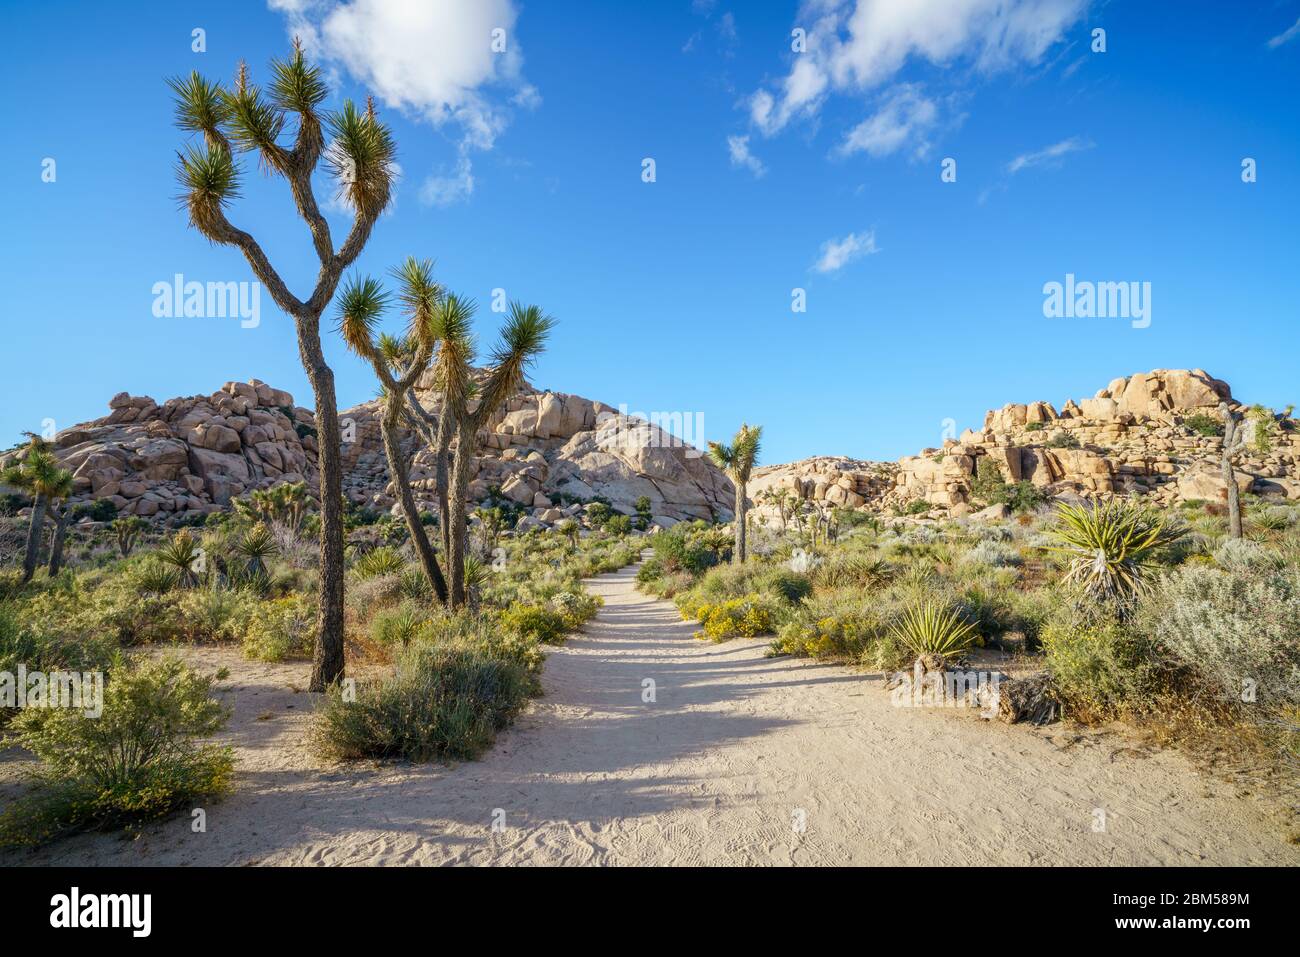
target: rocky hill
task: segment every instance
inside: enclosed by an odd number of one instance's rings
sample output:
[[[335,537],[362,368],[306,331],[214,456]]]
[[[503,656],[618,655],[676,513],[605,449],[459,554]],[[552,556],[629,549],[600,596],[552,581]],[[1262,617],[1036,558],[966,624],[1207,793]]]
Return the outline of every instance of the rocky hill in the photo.
[[[755,494],[767,488],[785,489],[808,501],[875,510],[897,509],[919,500],[958,516],[971,511],[971,487],[980,458],[987,457],[997,463],[1005,481],[1028,481],[1056,496],[1131,493],[1149,496],[1154,503],[1169,505],[1190,499],[1217,501],[1227,495],[1219,467],[1221,438],[1196,431],[1187,422],[1199,412],[1216,416],[1221,400],[1240,410],[1227,383],[1198,370],[1155,370],[1114,380],[1090,398],[1066,401],[1059,409],[1045,401],[1003,406],[986,414],[983,427],[894,463],[822,457],[758,469],[751,487]],[[1269,452],[1245,451],[1237,460],[1236,480],[1241,490],[1300,499],[1300,433],[1289,420],[1273,439]]]
[[[233,497],[283,482],[304,481],[314,490],[317,483],[316,436],[313,411],[295,405],[293,396],[259,381],[229,382],[213,394],[174,398],[160,404],[148,396],[117,395],[109,402],[110,415],[59,432],[51,441],[62,466],[75,473],[74,502],[107,499],[120,513],[166,521],[223,509]],[[729,520],[735,491],[729,480],[695,449],[644,421],[623,416],[610,406],[583,397],[525,387],[481,432],[470,497],[481,502],[494,492],[529,509],[525,524],[549,524],[580,511],[583,502],[600,497],[625,514],[633,514],[638,498],[648,497],[655,522],[665,527],[685,519]],[[344,433],[345,495],[358,504],[387,510],[395,505],[379,431],[377,399],[340,412]],[[412,478],[422,507],[435,508],[432,458],[413,432],[405,433],[402,445],[414,456]],[[428,410],[440,411],[432,393],[416,387]],[[0,466],[17,453],[0,456]]]
[[[1008,405],[986,413],[983,427],[894,463],[824,456],[756,469],[749,491],[761,515],[776,510],[765,503],[767,490],[779,489],[830,506],[880,511],[906,507],[919,500],[956,517],[971,511],[974,475],[982,457],[994,461],[1007,482],[1027,481],[1057,496],[1134,492],[1165,506],[1192,499],[1217,500],[1226,495],[1218,464],[1221,440],[1188,425],[1197,412],[1215,415],[1222,400],[1239,409],[1228,385],[1199,370],[1157,370],[1114,380],[1090,398],[1065,401],[1059,410],[1047,401]],[[75,473],[75,501],[110,500],[120,513],[165,521],[224,508],[232,497],[289,480],[316,485],[316,436],[312,410],[296,406],[291,394],[256,380],[226,383],[217,393],[156,401],[122,393],[110,400],[110,415],[60,432],[52,440],[62,465]],[[699,452],[655,426],[594,400],[526,386],[481,431],[470,494],[477,503],[497,494],[527,509],[526,525],[550,525],[581,510],[584,502],[601,497],[629,515],[642,495],[650,500],[655,523],[665,527],[685,519],[730,520],[734,492],[730,481]],[[379,433],[378,399],[343,411],[345,495],[359,505],[391,510],[395,503]],[[1242,490],[1300,499],[1300,430],[1288,419],[1266,453],[1249,450],[1238,459],[1237,483]],[[402,444],[413,460],[411,477],[421,507],[434,508],[433,459],[414,433],[406,432]],[[433,393],[422,382],[416,391],[430,411],[439,412]]]

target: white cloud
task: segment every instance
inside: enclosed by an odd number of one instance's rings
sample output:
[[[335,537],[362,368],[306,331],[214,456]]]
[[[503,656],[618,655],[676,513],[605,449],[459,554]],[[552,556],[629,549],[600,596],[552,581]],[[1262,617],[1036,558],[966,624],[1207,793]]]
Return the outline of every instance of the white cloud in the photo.
[[[443,207],[468,199],[473,193],[475,184],[471,163],[468,156],[463,155],[458,159],[455,169],[450,175],[432,174],[422,184],[420,192],[420,200],[428,205]]]
[[[928,149],[927,133],[934,127],[938,114],[936,104],[924,96],[914,84],[903,84],[890,91],[877,112],[854,128],[847,134],[837,151],[841,156],[863,151],[875,158],[883,157],[910,145],[917,156],[923,155]]]
[[[859,233],[851,233],[841,239],[831,239],[823,243],[820,248],[820,257],[813,268],[816,272],[823,273],[835,272],[853,260],[878,252],[873,231]]]
[[[1295,24],[1282,33],[1272,38],[1268,41],[1267,46],[1271,49],[1279,47],[1289,42],[1300,34],[1300,18],[1298,18]]]
[[[470,195],[473,179],[459,175],[462,168],[468,169],[470,150],[489,150],[509,123],[509,111],[488,93],[496,87],[516,107],[534,108],[541,96],[522,76],[523,55],[515,30],[518,10],[513,0],[440,0],[414,3],[407,0],[268,0],[270,7],[286,15],[290,32],[301,37],[310,52],[331,67],[342,67],[384,105],[428,121],[437,127],[452,126],[458,130],[457,182],[470,184],[460,195]],[[493,50],[495,37],[504,41],[504,50]]]
[[[750,136],[745,136],[734,135],[727,138],[728,148],[732,167],[743,167],[749,169],[756,178],[761,177],[766,173],[766,167],[759,159],[750,152],[749,145]]]
[[[1077,137],[1071,137],[1040,150],[1020,155],[1007,164],[1006,171],[1009,175],[1014,175],[1024,169],[1042,165],[1059,165],[1060,160],[1068,154],[1092,148],[1093,143]]]
[[[796,117],[815,116],[830,93],[862,95],[892,82],[909,61],[926,61],[940,68],[963,62],[982,74],[991,74],[1023,64],[1036,64],[1082,15],[1090,0],[804,0],[795,24],[807,30],[807,51],[794,56],[790,72],[771,89],[759,89],[748,100],[751,121],[766,135],[776,134]],[[888,117],[882,118],[880,131],[860,126],[863,143],[890,143]]]

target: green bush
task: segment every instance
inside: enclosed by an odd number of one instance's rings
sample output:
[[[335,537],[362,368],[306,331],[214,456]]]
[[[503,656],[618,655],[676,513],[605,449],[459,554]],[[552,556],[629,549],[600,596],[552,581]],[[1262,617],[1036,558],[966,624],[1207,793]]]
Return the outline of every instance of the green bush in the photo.
[[[560,644],[568,631],[564,615],[543,605],[536,605],[516,603],[500,615],[500,627],[524,637],[546,644]]]
[[[393,676],[358,686],[355,701],[347,701],[341,687],[330,691],[316,716],[315,741],[327,756],[344,759],[373,758],[401,758],[416,761],[443,759],[472,759],[491,746],[498,731],[507,726],[526,701],[533,688],[525,669],[513,661],[491,656],[468,646],[418,643],[401,652]]]
[[[312,653],[315,637],[316,609],[313,601],[304,595],[291,595],[283,598],[261,602],[249,619],[243,641],[243,654],[250,659],[271,662],[278,662],[293,657],[305,657]]]
[[[12,736],[41,760],[37,789],[0,812],[0,845],[39,844],[78,830],[133,824],[162,816],[227,792],[234,767],[230,749],[197,742],[221,730],[229,714],[210,694],[218,676],[201,676],[176,659],[116,661],[104,689],[103,714],[93,719],[80,710],[61,708],[23,710],[12,722]]]
[[[1160,671],[1153,646],[1142,634],[1111,619],[1064,615],[1047,623],[1041,633],[1045,662],[1057,694],[1069,715],[1081,721],[1101,721],[1141,713],[1152,706]]]
[[[1046,443],[1044,443],[1045,447],[1055,449],[1076,449],[1081,447],[1080,441],[1076,435],[1068,431],[1062,430],[1050,437]]]
[[[1201,436],[1210,437],[1222,436],[1224,431],[1223,421],[1216,415],[1206,412],[1197,412],[1183,418],[1183,425]]]

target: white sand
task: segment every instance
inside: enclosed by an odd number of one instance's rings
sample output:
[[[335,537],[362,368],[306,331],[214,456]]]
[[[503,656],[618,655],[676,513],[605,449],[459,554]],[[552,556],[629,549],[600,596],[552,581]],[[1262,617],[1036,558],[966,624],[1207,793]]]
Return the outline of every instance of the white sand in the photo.
[[[231,667],[227,690],[237,709],[226,736],[238,751],[236,794],[207,809],[207,833],[192,833],[188,815],[150,827],[138,840],[88,834],[9,861],[70,864],[1023,864],[1297,864],[1300,854],[1254,801],[1234,797],[1232,788],[1198,773],[1175,751],[1146,752],[1121,735],[1082,733],[1061,724],[1043,730],[986,723],[967,713],[893,707],[878,678],[838,667],[763,657],[764,639],[705,644],[668,604],[636,593],[631,568],[594,582],[607,605],[584,632],[550,655],[544,675],[545,693],[482,760],[453,767],[367,764],[322,768],[303,746],[312,697],[292,690],[306,683],[307,666],[249,664],[227,649],[194,651],[197,662]],[[16,763],[11,750],[0,763],[0,778],[12,781]],[[657,684],[657,702],[642,703],[642,682],[649,677]],[[1093,831],[1098,807],[1105,812],[1105,831]],[[492,830],[496,809],[504,818],[504,831]]]

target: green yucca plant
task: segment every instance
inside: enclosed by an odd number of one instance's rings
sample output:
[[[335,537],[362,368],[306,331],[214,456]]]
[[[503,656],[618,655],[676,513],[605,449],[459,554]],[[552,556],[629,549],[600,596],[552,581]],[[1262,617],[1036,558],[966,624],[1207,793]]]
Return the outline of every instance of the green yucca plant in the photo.
[[[203,555],[203,551],[188,529],[182,529],[156,551],[155,556],[163,565],[173,571],[176,577],[176,584],[182,587],[192,587],[198,584]]]
[[[358,559],[354,565],[354,571],[360,579],[368,579],[402,572],[405,567],[405,561],[397,550],[388,546],[382,546],[373,549]]]
[[[278,552],[278,547],[269,529],[263,524],[259,523],[253,527],[234,543],[234,551],[245,560],[245,573],[250,576],[264,576],[267,572],[265,560]]]
[[[1059,504],[1056,525],[1048,534],[1061,544],[1047,547],[1068,557],[1065,582],[1079,589],[1083,597],[1096,602],[1116,605],[1120,611],[1147,588],[1145,572],[1159,551],[1186,535],[1185,529],[1169,525],[1166,520],[1145,507],[1128,500],[1113,498],[1085,505]]]
[[[155,561],[149,561],[141,567],[136,576],[137,585],[141,593],[161,595],[171,591],[178,585],[178,575],[174,569]]]
[[[942,659],[965,650],[976,640],[975,627],[961,617],[956,609],[940,603],[924,601],[906,608],[891,630],[895,638],[919,658]]]

